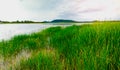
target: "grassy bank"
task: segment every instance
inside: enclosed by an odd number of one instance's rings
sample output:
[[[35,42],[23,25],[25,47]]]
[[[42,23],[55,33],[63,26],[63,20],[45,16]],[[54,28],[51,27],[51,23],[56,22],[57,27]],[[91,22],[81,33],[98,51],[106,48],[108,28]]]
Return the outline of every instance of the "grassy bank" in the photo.
[[[2,57],[4,57],[4,65],[6,69],[15,70],[120,70],[120,22],[96,22],[93,24],[87,24],[79,26],[71,26],[66,28],[58,27],[54,27],[41,31],[43,32],[34,33],[30,35],[22,35],[16,36],[10,40],[8,41],[4,41],[0,42],[0,52]]]

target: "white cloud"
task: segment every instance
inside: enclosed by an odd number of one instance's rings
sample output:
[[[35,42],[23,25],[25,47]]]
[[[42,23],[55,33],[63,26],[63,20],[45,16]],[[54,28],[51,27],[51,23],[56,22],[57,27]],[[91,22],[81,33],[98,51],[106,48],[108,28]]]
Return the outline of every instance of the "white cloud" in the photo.
[[[0,20],[16,20],[21,18],[25,19],[25,15],[27,17],[28,16],[28,12],[26,11],[20,6],[18,1],[16,0],[0,0]]]
[[[119,5],[120,1],[118,0],[83,0],[85,1],[81,0],[73,0],[75,1],[71,1],[71,3],[67,4],[64,3],[64,5],[66,5],[62,7],[64,8],[65,6],[67,7],[66,10],[63,10],[62,13],[63,16],[62,17],[60,13],[60,17],[62,18],[66,18],[66,17],[71,15],[72,17],[69,19],[73,18],[71,19],[82,20],[84,19],[89,20],[114,20],[118,18],[120,18],[120,16],[117,15],[120,15],[120,3]],[[64,12],[67,13],[67,14],[64,14]],[[68,15],[68,13],[72,13],[70,14]],[[65,0],[67,1],[69,0]],[[74,16],[72,15],[74,14]]]
[[[47,20],[51,20],[57,17],[58,13],[55,9],[59,3],[59,1],[55,0],[49,0],[51,1],[45,0],[0,0],[0,20],[7,20],[11,21],[16,20],[33,20],[40,21]],[[56,4],[56,7],[53,6]]]
[[[0,20],[38,20],[36,21],[51,20],[57,18],[69,19],[80,20],[96,20],[113,19],[119,19],[120,21],[120,0],[0,0]]]

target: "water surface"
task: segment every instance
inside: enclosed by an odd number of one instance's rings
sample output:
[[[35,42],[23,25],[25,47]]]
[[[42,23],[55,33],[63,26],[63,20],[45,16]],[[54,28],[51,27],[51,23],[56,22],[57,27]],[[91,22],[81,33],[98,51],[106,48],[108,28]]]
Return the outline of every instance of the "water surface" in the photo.
[[[2,40],[6,40],[11,38],[12,37],[16,35],[23,34],[31,34],[29,33],[37,32],[50,27],[63,26],[70,26],[68,25],[60,25],[46,24],[0,24],[0,42]]]

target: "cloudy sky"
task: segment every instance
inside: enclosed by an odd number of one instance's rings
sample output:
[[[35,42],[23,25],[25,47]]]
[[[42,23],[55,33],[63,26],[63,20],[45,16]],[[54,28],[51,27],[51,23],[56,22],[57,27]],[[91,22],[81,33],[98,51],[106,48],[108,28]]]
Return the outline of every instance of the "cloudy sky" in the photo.
[[[10,21],[19,20],[26,20],[41,21],[57,19],[71,19],[80,21],[87,20],[120,20],[120,0],[0,0],[0,20],[6,20]]]

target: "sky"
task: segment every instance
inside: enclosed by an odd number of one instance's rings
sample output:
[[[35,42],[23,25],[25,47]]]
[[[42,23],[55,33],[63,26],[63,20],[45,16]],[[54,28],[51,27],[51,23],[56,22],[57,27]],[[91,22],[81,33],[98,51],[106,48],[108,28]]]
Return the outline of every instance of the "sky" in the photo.
[[[7,21],[25,20],[40,21],[49,21],[55,19],[68,19],[80,21],[84,21],[99,20],[120,20],[120,0],[0,0],[0,20]]]

